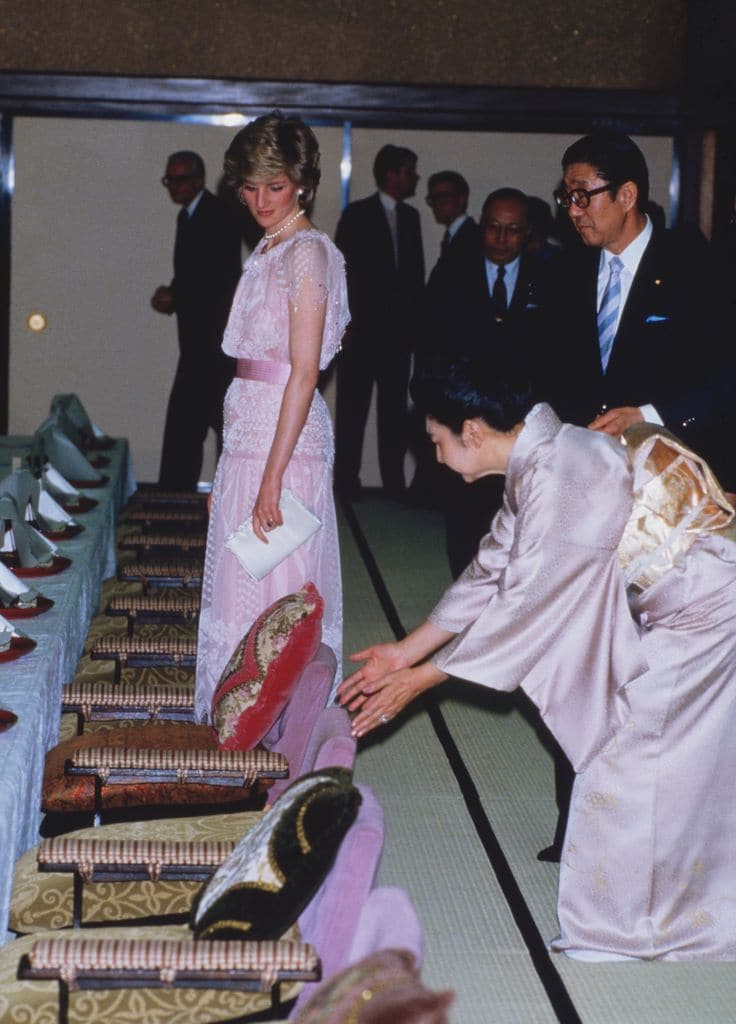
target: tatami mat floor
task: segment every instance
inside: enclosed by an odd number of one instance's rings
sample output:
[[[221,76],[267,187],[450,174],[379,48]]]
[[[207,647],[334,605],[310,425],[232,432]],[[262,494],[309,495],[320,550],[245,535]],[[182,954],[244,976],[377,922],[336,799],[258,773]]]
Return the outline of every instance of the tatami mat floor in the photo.
[[[595,1024],[725,1024],[736,1019],[736,964],[579,964],[559,955],[549,958],[543,944],[556,934],[555,899],[557,868],[537,861],[534,853],[550,841],[555,819],[551,761],[534,728],[533,719],[487,690],[459,683],[447,683],[438,696],[436,710],[417,708],[360,749],[356,772],[358,780],[372,785],[385,811],[387,836],[379,881],[407,887],[420,912],[427,940],[423,978],[434,988],[454,988],[456,997],[451,1017],[453,1024],[546,1024],[552,1022]],[[345,651],[354,651],[374,641],[393,638],[392,627],[410,629],[423,619],[449,581],[440,517],[433,513],[407,509],[368,493],[354,508],[355,524],[342,518],[341,535],[345,597]]]

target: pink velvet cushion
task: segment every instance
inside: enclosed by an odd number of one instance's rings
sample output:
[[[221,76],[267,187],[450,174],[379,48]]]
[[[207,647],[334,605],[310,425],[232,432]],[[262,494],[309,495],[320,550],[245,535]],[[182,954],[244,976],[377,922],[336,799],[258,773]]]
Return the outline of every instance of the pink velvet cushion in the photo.
[[[229,749],[250,749],[259,743],[272,726],[288,701],[291,693],[305,667],[315,655],[321,640],[321,626],[324,604],[314,584],[308,582],[300,591],[277,600],[259,616],[233,654],[221,677],[213,698],[212,719],[220,746]]]

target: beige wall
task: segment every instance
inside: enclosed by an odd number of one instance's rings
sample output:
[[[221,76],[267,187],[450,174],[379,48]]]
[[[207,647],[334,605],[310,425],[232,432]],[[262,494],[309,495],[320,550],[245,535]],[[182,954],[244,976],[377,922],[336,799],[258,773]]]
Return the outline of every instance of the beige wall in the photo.
[[[176,322],[152,311],[148,302],[156,285],[171,280],[176,208],[159,182],[169,152],[189,147],[203,154],[208,170],[208,185],[215,187],[224,150],[234,134],[234,128],[124,121],[17,118],[14,131],[15,179],[12,226],[9,431],[31,433],[48,411],[49,397],[56,392],[77,391],[94,420],[113,435],[129,437],[140,479],[157,479],[166,402],[177,358]],[[320,130],[325,188],[317,203],[317,217],[332,232],[340,210],[339,169],[343,130],[333,128]],[[27,316],[36,310],[45,313],[49,328],[38,335],[27,329]],[[211,479],[214,448],[211,443],[203,477]]]
[[[155,286],[170,279],[176,210],[159,182],[168,152],[191,147],[205,156],[209,185],[214,186],[224,150],[236,128],[158,122],[17,118],[14,131],[15,169],[12,233],[10,371],[10,432],[30,433],[47,413],[50,396],[56,392],[77,391],[95,420],[110,433],[130,438],[137,473],[146,481],[157,477],[166,401],[174,371],[177,349],[175,321],[152,312],[148,303]],[[561,154],[571,136],[456,132],[359,130],[352,131],[352,199],[374,191],[371,169],[375,152],[387,140],[408,145],[418,153],[421,179],[414,202],[421,214],[428,270],[436,259],[441,233],[423,199],[429,173],[449,166],[462,170],[471,185],[471,211],[476,217],[485,194],[497,186],[512,184],[549,200],[557,181]],[[340,165],[344,132],[341,127],[318,127],[324,175],[314,214],[317,225],[333,236],[340,209]],[[666,208],[672,155],[670,139],[639,138],[652,172],[653,197]],[[366,444],[364,484],[379,484],[372,420]],[[30,312],[45,313],[48,329],[36,335],[26,325]],[[211,443],[202,478],[211,479],[215,451]],[[333,384],[326,395],[333,404]]]

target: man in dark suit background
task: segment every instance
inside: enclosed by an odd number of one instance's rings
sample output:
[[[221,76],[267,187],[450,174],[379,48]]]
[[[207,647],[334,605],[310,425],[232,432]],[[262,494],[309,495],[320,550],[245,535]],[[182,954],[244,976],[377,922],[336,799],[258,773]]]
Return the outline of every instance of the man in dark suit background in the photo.
[[[179,359],[167,410],[159,478],[160,486],[178,490],[196,490],[202,464],[204,443],[209,427],[215,429],[219,454],[222,444],[222,411],[224,395],[234,372],[234,362],[221,351],[222,336],[241,269],[241,240],[238,226],[222,202],[205,188],[205,167],[200,155],[189,151],[180,151],[169,156],[162,181],[174,203],[180,206],[174,252],[174,277],[168,286],[158,286],[150,303],[157,312],[177,316]]]
[[[734,366],[733,306],[718,269],[702,241],[654,227],[647,213],[650,175],[643,155],[632,139],[614,130],[600,130],[578,140],[563,154],[563,187],[555,193],[556,202],[567,212],[584,245],[570,260],[563,273],[559,325],[554,342],[557,366],[550,369],[551,401],[562,418],[618,437],[637,421],[663,424],[708,461],[727,489],[736,487],[733,448],[736,394]],[[553,844],[538,855],[542,860],[560,860],[574,773],[561,750],[555,750],[555,774],[559,819]]]
[[[433,173],[428,179],[426,199],[437,223],[445,226],[438,259],[428,277],[425,293],[425,307],[431,307],[434,299],[441,304],[446,294],[444,278],[457,261],[466,263],[478,253],[480,246],[480,231],[476,222],[468,215],[469,187],[465,178],[457,171],[446,170]],[[447,471],[436,463],[434,449],[427,437],[423,420],[413,414],[411,420],[412,450],[416,460],[416,469],[408,494],[409,502],[418,507],[440,507],[444,501]],[[417,350],[416,370],[425,347],[421,341]]]
[[[545,378],[542,362],[546,339],[546,317],[551,305],[551,269],[524,250],[530,231],[526,195],[516,188],[502,188],[491,193],[484,202],[480,222],[480,238],[475,251],[440,272],[441,287],[428,295],[425,322],[426,353],[449,361],[495,347],[503,350],[506,355],[523,363],[540,390]],[[448,472],[445,490],[445,516],[447,551],[453,577],[457,578],[475,554],[481,537],[489,531],[490,523],[502,500],[504,479],[491,476],[467,485]]]
[[[347,205],[338,224],[335,240],[345,257],[351,322],[337,366],[336,449],[335,477],[339,492],[351,499],[359,497],[363,438],[374,382],[376,391],[379,468],[385,494],[402,501],[405,493],[404,461],[408,443],[408,383],[411,355],[416,343],[424,282],[424,261],[418,212],[403,201],[414,195],[418,179],[416,154],[403,147],[386,145],[377,154],[373,168],[378,191],[371,196]]]
[[[558,410],[564,419],[618,436],[631,424],[643,421],[662,423],[709,462],[723,484],[732,491],[736,485],[732,438],[734,426],[734,371],[733,306],[720,269],[701,240],[697,244],[681,233],[656,229],[646,213],[650,180],[644,156],[632,140],[618,131],[600,130],[577,141],[563,155],[563,186],[556,194],[557,203],[565,208],[584,245],[566,267],[559,341]]]
[[[467,212],[469,197],[469,187],[465,178],[458,172],[451,170],[435,172],[428,178],[426,201],[432,210],[436,222],[445,226],[446,230],[441,243],[440,256],[429,277],[427,287],[432,289],[434,280],[451,261],[465,259],[477,253],[480,237],[479,226]]]

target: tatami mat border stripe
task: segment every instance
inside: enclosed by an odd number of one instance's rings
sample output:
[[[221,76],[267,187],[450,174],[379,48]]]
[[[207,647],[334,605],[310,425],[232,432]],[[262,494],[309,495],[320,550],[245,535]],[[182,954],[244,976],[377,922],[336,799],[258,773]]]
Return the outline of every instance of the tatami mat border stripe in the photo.
[[[560,1024],[583,1024],[564,984],[551,960],[550,955],[491,825],[475,785],[450,732],[443,715],[433,697],[425,695],[421,700],[454,774],[471,819],[506,900],[510,911],[526,945],[536,972]],[[343,500],[341,507],[390,628],[398,640],[406,636],[405,629],[351,503]]]

